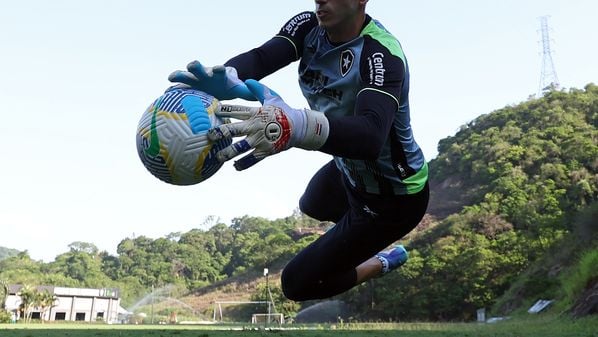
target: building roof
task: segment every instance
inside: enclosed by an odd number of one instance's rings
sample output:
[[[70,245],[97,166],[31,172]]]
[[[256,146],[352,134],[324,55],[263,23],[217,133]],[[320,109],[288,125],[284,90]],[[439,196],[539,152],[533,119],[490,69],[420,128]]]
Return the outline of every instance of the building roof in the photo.
[[[119,289],[115,288],[102,288],[98,289],[88,288],[69,288],[65,287],[45,286],[37,286],[36,289],[41,292],[46,291],[57,296],[85,297],[93,297],[108,298],[119,299]],[[9,285],[9,294],[16,295],[23,287],[23,285]]]

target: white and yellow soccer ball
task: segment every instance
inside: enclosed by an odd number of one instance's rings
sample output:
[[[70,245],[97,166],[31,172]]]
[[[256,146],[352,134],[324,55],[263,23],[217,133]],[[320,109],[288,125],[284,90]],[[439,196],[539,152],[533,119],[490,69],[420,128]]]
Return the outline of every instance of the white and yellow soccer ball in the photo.
[[[192,185],[206,180],[219,170],[222,165],[216,158],[216,153],[231,144],[232,138],[227,138],[216,141],[210,141],[207,136],[208,130],[223,123],[222,119],[215,115],[219,105],[218,100],[212,96],[197,90],[186,88],[171,87],[148,107],[143,114],[138,125],[136,138],[138,154],[143,164],[150,173],[164,182],[176,185]]]

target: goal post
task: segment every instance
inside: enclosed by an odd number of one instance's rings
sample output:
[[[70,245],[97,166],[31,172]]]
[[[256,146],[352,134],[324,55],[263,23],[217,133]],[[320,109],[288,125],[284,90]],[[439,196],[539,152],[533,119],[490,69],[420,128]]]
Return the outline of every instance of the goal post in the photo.
[[[252,314],[252,318],[251,323],[254,324],[265,324],[265,325],[274,323],[280,325],[284,324],[284,315],[281,313],[254,313],[256,314]]]
[[[217,322],[218,321],[223,321],[223,306],[237,305],[254,304],[263,304],[268,305],[269,309],[272,304],[270,301],[214,301],[213,321]]]

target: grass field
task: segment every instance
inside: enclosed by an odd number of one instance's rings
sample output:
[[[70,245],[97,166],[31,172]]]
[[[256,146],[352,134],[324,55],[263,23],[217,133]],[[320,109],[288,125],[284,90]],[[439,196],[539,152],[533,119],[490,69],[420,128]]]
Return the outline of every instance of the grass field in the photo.
[[[122,325],[82,324],[8,324],[0,325],[0,337],[104,337],[115,336],[140,337],[144,336],[153,337],[207,337],[242,336],[273,336],[324,337],[336,336],[363,337],[385,337],[390,336],[413,337],[460,337],[464,336],[477,337],[562,337],[598,337],[598,316],[575,320],[543,318],[544,319],[505,321],[493,324],[461,323],[368,323],[336,325],[318,325],[302,326],[286,325],[281,328],[273,327],[268,329],[251,325]]]

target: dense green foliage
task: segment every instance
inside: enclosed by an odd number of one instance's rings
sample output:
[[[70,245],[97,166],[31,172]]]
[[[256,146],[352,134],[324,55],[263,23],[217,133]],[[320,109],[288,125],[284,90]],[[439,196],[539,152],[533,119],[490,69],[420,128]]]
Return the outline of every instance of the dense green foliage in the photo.
[[[370,315],[392,319],[472,319],[477,308],[490,308],[520,274],[552,248],[564,259],[586,249],[596,252],[596,217],[589,216],[585,221],[576,221],[576,215],[596,203],[598,187],[598,86],[588,85],[584,90],[552,91],[540,99],[535,99],[481,116],[464,127],[453,137],[446,138],[439,143],[439,156],[430,163],[433,193],[442,194],[447,185],[458,186],[458,193],[464,195],[461,211],[447,217],[435,226],[413,236],[410,242],[411,260],[400,272],[386,276],[343,297],[360,305]],[[555,298],[559,282],[544,269],[528,280],[518,295],[532,298],[543,295]],[[370,292],[369,298],[361,299],[356,294]],[[500,307],[502,315],[514,308]],[[564,250],[559,245],[565,245],[571,249]],[[583,240],[576,239],[582,231]],[[575,231],[574,240],[568,235]]]
[[[562,224],[562,216],[571,214],[595,200],[598,187],[598,178],[596,174],[598,152],[596,127],[598,123],[598,86],[588,85],[585,90],[572,90],[568,93],[552,90],[544,98],[531,100],[512,107],[508,107],[480,117],[462,128],[455,136],[439,141],[439,156],[430,163],[432,178],[440,181],[450,176],[458,176],[466,189],[477,190],[478,200],[474,203],[495,214],[503,215],[519,229],[540,234],[542,228]]]
[[[498,312],[509,312],[529,299],[556,294],[560,288],[569,305],[590,279],[595,278],[596,248],[596,203],[598,192],[598,86],[588,85],[584,90],[550,91],[544,97],[501,109],[480,117],[465,126],[455,135],[439,142],[439,156],[430,162],[432,193],[431,215],[444,203],[443,196],[458,194],[455,211],[424,226],[404,240],[409,247],[411,259],[400,271],[360,286],[338,297],[353,305],[358,319],[391,320],[439,320],[472,319],[477,308],[493,308]],[[148,293],[151,288],[171,285],[190,291],[241,275],[260,275],[263,268],[278,269],[298,251],[316,238],[326,225],[297,213],[289,217],[272,221],[254,217],[237,218],[229,225],[218,223],[205,230],[196,229],[185,233],[174,233],[154,240],[143,236],[121,240],[115,255],[99,251],[92,243],[76,242],[70,245],[70,250],[49,263],[34,262],[24,251],[0,261],[0,279],[22,284],[120,288],[126,306]],[[299,310],[299,304],[284,300],[277,283],[273,279],[271,290],[280,311],[290,316]],[[568,277],[553,273],[555,277],[546,277],[556,262],[548,257],[558,255],[564,265],[567,259],[578,261],[574,269],[568,269]],[[263,285],[258,285],[252,297],[261,300],[268,296]]]
[[[21,252],[15,256],[0,261],[0,278],[19,284],[101,288],[106,287],[120,287],[124,305],[129,305],[149,292],[150,287],[159,288],[168,285],[178,285],[190,290],[205,286],[232,276],[251,271],[257,271],[261,273],[263,268],[281,264],[314,239],[320,223],[299,214],[290,217],[273,221],[261,218],[251,217],[235,218],[230,226],[219,223],[206,230],[195,229],[186,233],[173,233],[164,238],[152,239],[143,236],[123,239],[117,247],[117,256],[99,251],[94,244],[82,242],[74,242],[69,246],[70,251],[56,257],[55,261],[47,263],[32,260],[26,252]]]

